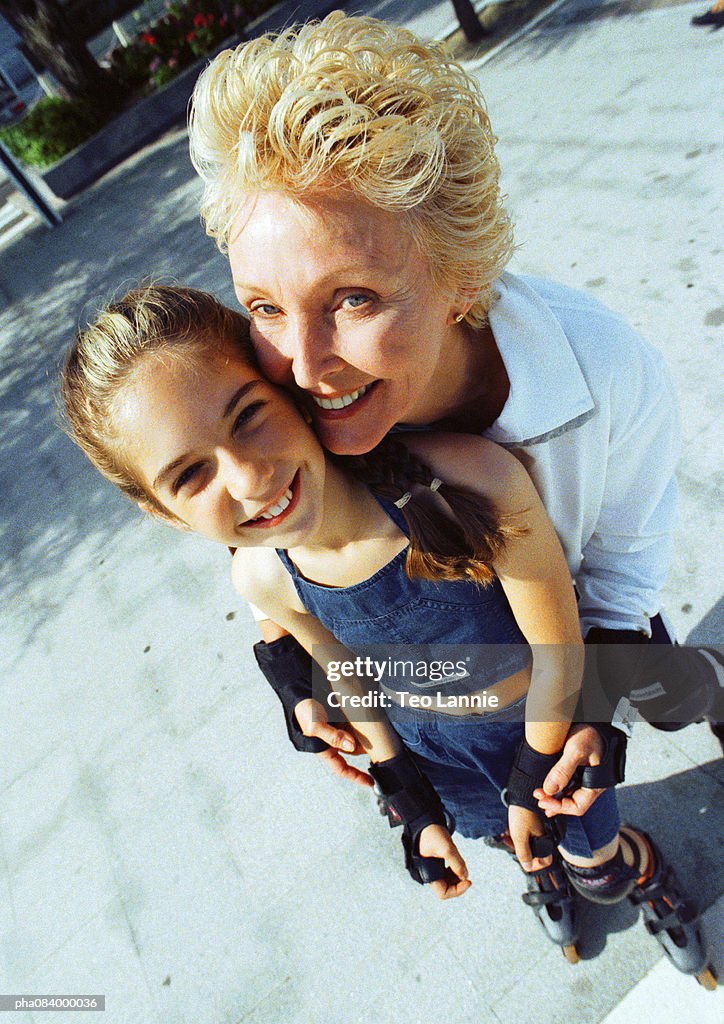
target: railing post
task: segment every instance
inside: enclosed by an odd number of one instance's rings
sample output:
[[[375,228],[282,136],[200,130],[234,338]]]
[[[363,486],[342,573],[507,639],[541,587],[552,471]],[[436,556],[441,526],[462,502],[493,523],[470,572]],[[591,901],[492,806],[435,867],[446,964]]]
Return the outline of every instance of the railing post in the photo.
[[[4,168],[6,173],[16,186],[25,196],[48,227],[59,226],[62,222],[62,217],[47,201],[40,193],[28,176],[24,169],[2,143],[0,143],[0,163]]]

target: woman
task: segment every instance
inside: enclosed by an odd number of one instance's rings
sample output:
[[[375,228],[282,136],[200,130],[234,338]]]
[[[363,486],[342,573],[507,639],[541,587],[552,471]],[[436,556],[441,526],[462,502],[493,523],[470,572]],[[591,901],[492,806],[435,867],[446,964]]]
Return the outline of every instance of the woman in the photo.
[[[205,184],[202,212],[208,232],[229,255],[237,296],[250,315],[252,338],[262,367],[272,380],[300,389],[321,441],[334,453],[368,452],[394,425],[421,429],[431,424],[483,435],[515,451],[530,472],[556,529],[577,588],[582,629],[588,642],[645,645],[658,636],[669,642],[659,616],[659,592],[669,563],[676,498],[673,472],[678,449],[676,404],[663,359],[624,322],[590,299],[552,283],[503,274],[512,250],[510,223],[502,205],[492,131],[477,85],[436,46],[423,44],[403,28],[335,12],[319,24],[258,39],[218,56],[200,78],[194,93],[190,133],[192,159]],[[258,650],[260,663],[285,704],[290,733],[321,738],[344,750],[344,733],[313,720],[293,643],[286,639]],[[561,802],[553,798],[580,763],[596,763],[603,749],[591,729],[581,729],[568,740],[562,759],[545,781],[544,810],[582,813],[595,796],[589,789]],[[650,720],[663,720],[676,699],[668,692],[676,680],[665,680],[642,709]],[[695,719],[710,710],[717,682],[706,677],[698,685]],[[625,675],[618,674],[613,708],[630,708]],[[585,712],[598,721],[613,711],[606,701]],[[336,749],[322,755],[351,775]],[[265,640],[280,636],[266,623]]]

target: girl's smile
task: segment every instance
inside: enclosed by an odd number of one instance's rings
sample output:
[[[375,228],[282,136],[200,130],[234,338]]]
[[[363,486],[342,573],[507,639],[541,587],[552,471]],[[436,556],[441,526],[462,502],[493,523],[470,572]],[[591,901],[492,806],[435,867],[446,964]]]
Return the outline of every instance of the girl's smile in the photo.
[[[239,528],[273,528],[278,526],[292,514],[298,503],[300,490],[299,477],[298,471],[288,487],[272,502],[253,518],[239,524]]]

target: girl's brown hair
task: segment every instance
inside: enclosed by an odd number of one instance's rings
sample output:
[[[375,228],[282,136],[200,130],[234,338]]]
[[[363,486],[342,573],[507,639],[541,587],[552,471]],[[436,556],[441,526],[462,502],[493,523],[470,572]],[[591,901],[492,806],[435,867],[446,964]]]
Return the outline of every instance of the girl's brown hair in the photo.
[[[411,497],[400,507],[409,531],[410,542],[406,562],[406,571],[409,577],[449,581],[467,579],[483,585],[491,583],[495,576],[493,565],[502,553],[507,541],[524,535],[525,529],[501,515],[490,501],[470,489],[441,481],[436,490],[448,506],[449,512],[442,508],[430,486],[435,478],[431,469],[396,436],[388,435],[374,450],[362,456],[330,456],[335,463],[367,485],[372,492],[392,502],[398,501],[409,493]]]

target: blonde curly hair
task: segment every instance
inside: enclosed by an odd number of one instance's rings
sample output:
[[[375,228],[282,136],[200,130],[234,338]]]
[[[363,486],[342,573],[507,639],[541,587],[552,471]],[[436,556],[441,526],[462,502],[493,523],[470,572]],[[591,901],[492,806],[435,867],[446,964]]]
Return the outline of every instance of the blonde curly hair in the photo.
[[[238,208],[249,193],[274,189],[301,200],[335,192],[350,194],[379,209],[398,212],[405,218],[413,239],[427,260],[435,283],[474,299],[466,318],[472,326],[482,326],[495,296],[493,285],[512,253],[512,231],[499,189],[499,165],[494,153],[495,139],[477,83],[436,44],[423,43],[406,29],[368,17],[347,17],[337,10],[321,21],[258,38],[219,54],[198,79],[192,99],[189,127],[191,159],[205,186],[201,212],[208,232],[224,252]]]

